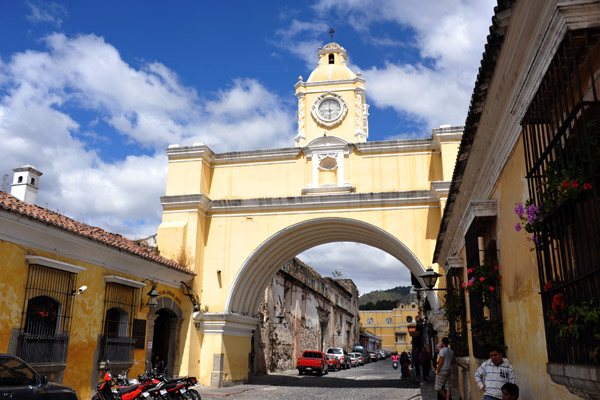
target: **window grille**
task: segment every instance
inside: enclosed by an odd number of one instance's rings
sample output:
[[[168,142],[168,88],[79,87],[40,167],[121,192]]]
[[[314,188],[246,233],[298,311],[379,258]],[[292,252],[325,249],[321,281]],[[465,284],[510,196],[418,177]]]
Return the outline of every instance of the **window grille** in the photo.
[[[565,309],[591,301],[600,306],[600,213],[598,199],[600,164],[600,103],[598,97],[599,84],[597,80],[600,69],[600,29],[590,29],[567,32],[554,57],[522,121],[525,154],[530,200],[541,208],[540,214],[543,218],[534,236],[544,312],[548,358],[549,362],[600,365],[599,359],[592,356],[592,351],[599,346],[590,329],[585,330],[577,340],[559,337],[559,326],[548,321],[554,297],[559,293],[563,297]]]
[[[501,306],[499,301],[491,303],[486,311],[483,305],[483,297],[481,293],[469,292],[469,303],[473,349],[473,353],[476,358],[489,358],[489,345],[496,344],[502,346],[504,342]],[[492,235],[495,228],[495,218],[476,218],[471,225],[465,237],[465,242],[467,262],[467,269],[483,266],[487,268],[493,268],[497,263],[497,253],[496,242]],[[475,275],[469,274],[470,279]]]
[[[76,274],[69,272],[31,263],[29,268],[22,319],[21,332],[19,343],[19,356],[30,363],[39,364],[65,364],[66,360],[72,316],[73,295],[76,285]]]
[[[133,352],[135,341],[132,330],[134,317],[136,312],[136,304],[139,300],[138,289],[128,286],[112,282],[108,282],[106,286],[105,296],[102,343],[102,355],[101,359],[116,362],[133,362]]]

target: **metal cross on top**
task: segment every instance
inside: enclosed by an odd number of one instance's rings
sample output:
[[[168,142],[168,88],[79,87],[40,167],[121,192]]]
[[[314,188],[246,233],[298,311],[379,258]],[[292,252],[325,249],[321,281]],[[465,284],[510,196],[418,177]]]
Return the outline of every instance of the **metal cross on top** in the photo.
[[[333,36],[335,32],[333,28],[331,28],[329,32],[329,34],[331,35],[331,39],[333,42]]]

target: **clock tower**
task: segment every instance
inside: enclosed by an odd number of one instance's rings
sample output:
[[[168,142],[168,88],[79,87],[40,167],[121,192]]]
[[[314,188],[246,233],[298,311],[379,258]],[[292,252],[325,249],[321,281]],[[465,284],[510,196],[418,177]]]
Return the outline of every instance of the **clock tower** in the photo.
[[[318,65],[305,82],[300,76],[295,86],[298,102],[298,132],[295,138],[296,146],[305,148],[312,140],[325,136],[334,136],[340,138],[349,143],[365,142],[368,136],[368,107],[365,95],[365,81],[360,74],[353,73],[346,65],[347,58],[345,49],[336,43],[332,42],[317,51],[319,59]]]

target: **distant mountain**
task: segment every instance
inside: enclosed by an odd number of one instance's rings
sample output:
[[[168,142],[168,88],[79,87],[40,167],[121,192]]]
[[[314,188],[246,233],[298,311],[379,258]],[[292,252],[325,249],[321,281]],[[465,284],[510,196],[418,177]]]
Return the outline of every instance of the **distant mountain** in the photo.
[[[390,289],[374,291],[361,295],[358,300],[359,310],[390,310],[396,307],[399,301],[404,297],[410,293],[411,287],[409,286],[401,286]]]

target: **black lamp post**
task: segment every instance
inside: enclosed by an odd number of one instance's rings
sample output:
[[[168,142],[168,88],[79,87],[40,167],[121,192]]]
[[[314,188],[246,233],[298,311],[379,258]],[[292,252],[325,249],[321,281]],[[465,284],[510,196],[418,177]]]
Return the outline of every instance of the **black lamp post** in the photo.
[[[435,272],[431,266],[429,266],[425,273],[419,276],[419,277],[423,279],[424,283],[427,288],[423,290],[448,290],[446,289],[434,289],[434,287],[436,283],[438,278],[442,276],[442,275]]]

